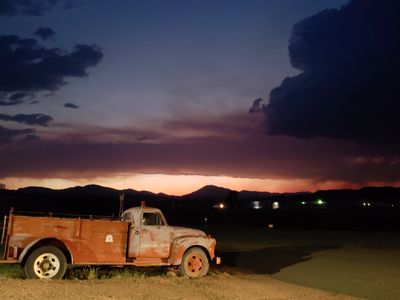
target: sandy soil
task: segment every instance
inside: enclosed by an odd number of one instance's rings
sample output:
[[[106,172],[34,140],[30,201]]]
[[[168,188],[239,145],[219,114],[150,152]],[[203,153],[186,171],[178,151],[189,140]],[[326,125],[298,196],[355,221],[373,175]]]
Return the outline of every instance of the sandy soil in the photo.
[[[282,299],[321,299],[328,300],[357,299],[357,298],[309,288],[282,282],[264,275],[233,275],[224,273],[210,275],[200,279],[192,280],[180,277],[157,276],[144,278],[118,278],[102,280],[70,280],[52,281],[38,280],[6,279],[0,280],[0,294],[2,299],[194,299]]]

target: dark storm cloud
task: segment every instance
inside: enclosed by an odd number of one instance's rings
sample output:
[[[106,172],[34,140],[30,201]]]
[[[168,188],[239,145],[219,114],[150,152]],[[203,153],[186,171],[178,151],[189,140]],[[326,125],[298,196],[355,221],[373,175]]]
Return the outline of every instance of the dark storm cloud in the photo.
[[[258,98],[254,100],[252,105],[250,109],[249,108],[249,113],[257,113],[262,112],[262,111],[264,107],[265,106],[260,103],[264,101],[263,100],[262,98]]]
[[[288,135],[302,138],[323,137],[342,139],[350,139],[378,143],[400,143],[398,115],[400,111],[400,78],[398,74],[400,67],[400,19],[398,15],[400,8],[400,1],[355,0],[339,9],[325,10],[294,25],[289,45],[290,60],[293,66],[302,71],[299,75],[285,79],[280,86],[271,91],[270,101],[264,110],[267,124],[267,133],[273,135]]]
[[[1,93],[0,96],[0,106],[7,106],[20,104],[32,99],[35,96],[31,93],[21,92],[18,92],[14,93]],[[0,72],[1,74],[1,70]]]
[[[25,124],[31,125],[48,126],[48,123],[54,119],[50,116],[42,114],[21,114],[13,115],[0,114],[0,120],[7,121],[12,121]]]
[[[25,129],[9,129],[4,127],[0,125],[0,144],[3,143],[11,141],[13,138],[22,135],[28,135],[34,133],[34,129],[29,128]]]
[[[46,40],[53,36],[54,36],[55,33],[51,28],[47,27],[40,27],[42,28],[38,28],[34,33],[35,35],[39,37],[43,40]]]
[[[57,48],[46,48],[42,46],[34,39],[24,39],[14,35],[0,35],[0,92],[2,96],[0,99],[0,105],[13,105],[25,102],[27,96],[33,97],[35,93],[45,91],[55,91],[67,83],[65,77],[83,77],[88,75],[87,69],[98,64],[101,60],[103,56],[102,52],[97,46],[80,44],[75,46],[72,51],[67,52]]]
[[[78,105],[71,103],[65,103],[64,106],[64,107],[68,108],[77,109],[80,107]]]
[[[25,15],[40,16],[49,11],[55,7],[59,6],[66,9],[70,8],[73,4],[74,1],[56,0],[0,0],[0,15],[9,16],[21,15]]]

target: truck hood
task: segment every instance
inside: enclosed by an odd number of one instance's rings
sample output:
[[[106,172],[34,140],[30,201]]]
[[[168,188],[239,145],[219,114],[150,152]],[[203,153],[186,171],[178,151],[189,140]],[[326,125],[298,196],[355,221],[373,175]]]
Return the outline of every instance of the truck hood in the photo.
[[[182,227],[177,227],[173,226],[174,231],[173,234],[175,239],[175,237],[188,236],[202,236],[206,237],[206,235],[203,231],[195,229]]]

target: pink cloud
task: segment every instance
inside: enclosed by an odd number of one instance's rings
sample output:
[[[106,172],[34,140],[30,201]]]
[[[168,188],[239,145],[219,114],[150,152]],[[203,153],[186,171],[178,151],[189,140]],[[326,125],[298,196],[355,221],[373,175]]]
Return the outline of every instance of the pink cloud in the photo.
[[[393,154],[397,150],[370,146],[353,142],[328,139],[302,139],[280,136],[267,136],[262,133],[262,124],[251,116],[245,115],[231,115],[215,120],[183,120],[166,122],[151,129],[129,128],[120,128],[116,129],[88,127],[45,139],[29,142],[16,142],[1,146],[0,151],[1,163],[0,178],[12,177],[55,178],[88,178],[102,176],[111,176],[122,173],[131,174],[139,173],[156,174],[181,174],[273,179],[305,179],[328,186],[338,182],[349,182],[349,185],[367,182],[380,182],[400,180],[399,164],[393,164]],[[377,163],[376,157],[380,158]]]

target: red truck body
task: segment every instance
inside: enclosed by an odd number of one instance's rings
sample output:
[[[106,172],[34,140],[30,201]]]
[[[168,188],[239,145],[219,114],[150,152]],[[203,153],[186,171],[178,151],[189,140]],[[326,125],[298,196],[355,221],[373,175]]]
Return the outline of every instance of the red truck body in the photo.
[[[180,266],[181,272],[190,277],[203,276],[206,268],[208,273],[209,262],[215,261],[219,263],[220,259],[215,257],[215,239],[196,229],[169,226],[160,210],[148,207],[137,207],[126,210],[122,216],[122,220],[116,220],[97,218],[64,218],[51,216],[30,216],[11,213],[5,218],[2,241],[4,245],[4,258],[0,263],[18,263],[24,266],[27,277],[49,278],[61,276],[51,269],[55,268],[65,260],[66,264],[76,265],[157,266]],[[57,259],[57,251],[49,251],[56,247],[65,256]],[[197,250],[198,254],[187,258],[187,254]],[[47,269],[51,270],[46,273]]]

